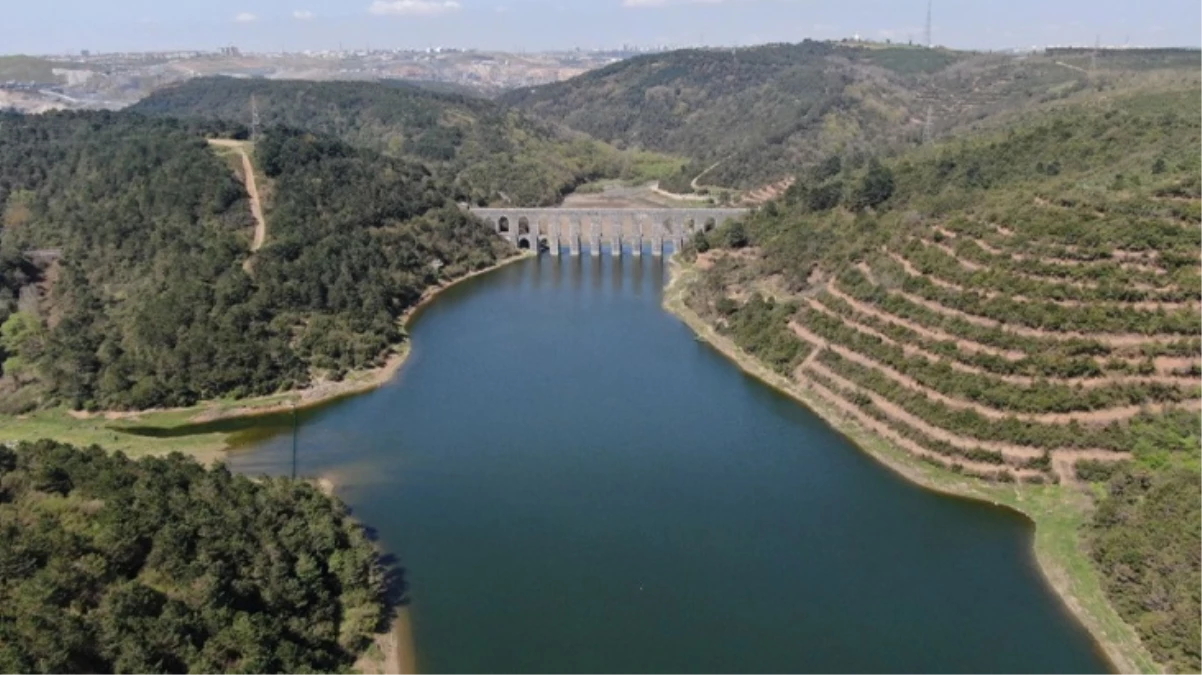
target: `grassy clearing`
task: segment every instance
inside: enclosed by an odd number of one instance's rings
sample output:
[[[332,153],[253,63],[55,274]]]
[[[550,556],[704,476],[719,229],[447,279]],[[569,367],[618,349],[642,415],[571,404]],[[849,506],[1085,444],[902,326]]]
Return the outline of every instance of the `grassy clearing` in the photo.
[[[132,457],[167,454],[176,450],[190,455],[205,463],[211,463],[222,458],[226,434],[216,433],[165,439],[123,433],[115,427],[123,423],[96,417],[82,419],[71,416],[66,410],[60,408],[14,417],[5,417],[0,425],[0,442],[36,441],[42,439],[52,439],[78,446],[98,444],[110,450],[119,450]],[[138,418],[139,423],[156,426],[171,427],[186,422],[186,417],[181,417],[182,411],[147,413]]]
[[[625,158],[628,163],[623,172],[623,177],[628,184],[640,184],[655,180],[665,179],[681,171],[688,163],[687,159],[659,153],[646,151],[628,150],[625,154]]]
[[[748,373],[803,403],[876,459],[897,473],[926,488],[950,495],[978,499],[1017,510],[1035,523],[1034,552],[1044,576],[1066,605],[1091,633],[1119,672],[1159,673],[1163,671],[1139,640],[1133,629],[1120,618],[1108,601],[1101,586],[1101,580],[1085,549],[1081,534],[1091,512],[1092,504],[1086,493],[1074,486],[994,484],[956,474],[925,463],[858,425],[797,383],[776,373],[720,334],[684,304],[685,290],[697,279],[697,269],[674,258],[672,262],[672,280],[664,295],[664,307],[677,316],[700,337]]]
[[[408,342],[401,344],[383,367],[350,373],[341,382],[317,384],[309,389],[246,399],[220,399],[185,408],[79,416],[62,407],[19,416],[0,418],[0,443],[51,439],[80,446],[99,444],[110,450],[120,450],[133,457],[183,452],[204,463],[212,463],[224,457],[232,433],[255,426],[254,418],[290,411],[293,407],[302,410],[328,404],[336,400],[374,389],[392,378],[409,354]],[[183,429],[209,422],[243,419],[248,421],[241,425],[219,425],[221,430],[205,431],[202,426],[194,433],[183,433]],[[154,429],[157,435],[142,435],[128,432],[130,428]]]

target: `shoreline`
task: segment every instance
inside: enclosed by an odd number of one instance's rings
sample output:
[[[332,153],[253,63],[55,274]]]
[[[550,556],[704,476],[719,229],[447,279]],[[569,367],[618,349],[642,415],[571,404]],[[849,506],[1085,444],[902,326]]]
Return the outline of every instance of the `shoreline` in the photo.
[[[417,674],[415,641],[412,626],[412,619],[408,604],[400,604],[393,607],[394,616],[386,631],[373,636],[372,645],[378,653],[378,657],[370,648],[360,656],[355,665],[355,670],[364,673],[376,673],[394,675],[413,675]],[[336,498],[337,483],[327,474],[310,480],[316,488],[328,497]],[[379,552],[379,543],[374,545]]]
[[[324,404],[342,398],[369,392],[391,382],[409,357],[411,341],[408,337],[408,330],[415,318],[443,292],[465,281],[494,271],[512,263],[533,256],[531,252],[521,252],[482,269],[471,272],[425,290],[414,305],[401,314],[398,320],[406,334],[406,340],[392,347],[392,351],[380,367],[349,372],[344,380],[337,382],[321,382],[303,389],[293,389],[257,399],[263,401],[283,397],[299,397],[299,400],[267,406],[255,407],[256,399],[245,399],[246,405],[222,410],[211,410],[212,402],[170,412],[182,412],[210,407],[188,421],[196,423],[272,414],[291,410],[294,404],[298,411]],[[152,414],[160,411],[141,411]]]
[[[663,294],[663,308],[683,322],[695,335],[744,372],[806,407],[862,451],[891,471],[922,488],[952,497],[982,501],[1016,512],[1032,524],[1034,560],[1045,583],[1051,587],[1064,608],[1088,631],[1096,646],[1116,672],[1164,673],[1132,629],[1114,610],[1101,587],[1100,579],[1083,547],[1079,531],[1091,509],[1087,496],[1068,487],[1057,485],[1029,486],[994,484],[956,474],[922,462],[834,410],[798,383],[773,372],[707,323],[684,303],[683,294],[693,269],[674,256],[670,262],[670,280]]]
[[[291,410],[293,406],[299,411],[331,402],[335,400],[370,392],[392,381],[407,360],[411,350],[411,341],[408,337],[408,330],[415,318],[443,292],[465,281],[494,271],[512,263],[533,256],[532,252],[521,252],[483,268],[452,279],[442,284],[427,288],[412,307],[408,308],[398,319],[407,337],[402,343],[394,345],[384,364],[375,368],[349,372],[344,380],[336,382],[320,382],[307,388],[290,390],[257,399],[263,401],[283,397],[298,397],[300,399],[274,405],[255,407],[255,399],[245,399],[245,405],[234,408],[211,410],[213,402],[172,412],[181,412],[209,407],[198,415],[190,419],[189,423],[198,423],[274,414]]]
[[[142,443],[133,442],[120,426],[104,422],[135,423],[139,426],[169,429],[194,424],[265,416],[324,405],[335,400],[370,392],[392,381],[409,356],[412,341],[407,338],[392,347],[383,364],[375,368],[352,371],[340,382],[320,381],[301,389],[292,389],[263,396],[232,400],[211,400],[180,408],[161,408],[136,411],[103,411],[90,413],[57,409],[12,418],[14,428],[24,421],[39,421],[41,426],[54,426],[53,417],[60,416],[57,426],[78,427],[74,434],[45,431],[36,437],[75,436],[70,442],[86,445],[95,442],[141,454]],[[463,282],[532,256],[532,252],[520,252],[488,266],[426,289],[417,302],[397,319],[406,333],[417,316],[443,292]],[[185,447],[173,443],[174,439],[154,438],[162,453],[178,450],[207,463],[220,459],[228,448],[224,433],[215,433],[199,445],[191,444]],[[118,434],[131,443],[114,443]]]

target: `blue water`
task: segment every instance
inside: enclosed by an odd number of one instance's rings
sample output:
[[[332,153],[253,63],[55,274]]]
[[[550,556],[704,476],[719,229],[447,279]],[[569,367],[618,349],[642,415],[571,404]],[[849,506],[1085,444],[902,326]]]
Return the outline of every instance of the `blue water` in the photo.
[[[1085,672],[1109,670],[1107,663],[1039,576],[1031,554],[1032,526],[1016,513],[923,491],[890,473],[807,410],[743,374],[659,306],[666,272],[659,259],[555,259],[544,254],[452,288],[424,311],[414,326],[412,355],[394,382],[378,390],[306,415],[299,429],[299,472],[335,479],[339,494],[405,566],[421,671],[579,672]],[[287,473],[292,441],[285,433],[231,456],[238,471]]]

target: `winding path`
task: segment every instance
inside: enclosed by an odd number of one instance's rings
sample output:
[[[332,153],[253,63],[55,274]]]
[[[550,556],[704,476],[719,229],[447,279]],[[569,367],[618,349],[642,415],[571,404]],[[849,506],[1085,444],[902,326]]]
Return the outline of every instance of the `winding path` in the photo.
[[[699,183],[699,180],[705,175],[717,167],[728,158],[723,158],[714,163],[701,172],[690,181],[690,186],[695,192],[699,192],[702,188]]]
[[[260,249],[265,242],[267,231],[265,219],[263,213],[260,196],[257,186],[253,164],[245,148],[246,142],[229,139],[210,139],[210,143],[216,146],[232,148],[238,152],[241,158],[243,170],[245,187],[250,198],[252,214],[255,221],[255,229],[250,249],[252,254]],[[250,272],[252,258],[248,258],[243,264],[244,271]]]

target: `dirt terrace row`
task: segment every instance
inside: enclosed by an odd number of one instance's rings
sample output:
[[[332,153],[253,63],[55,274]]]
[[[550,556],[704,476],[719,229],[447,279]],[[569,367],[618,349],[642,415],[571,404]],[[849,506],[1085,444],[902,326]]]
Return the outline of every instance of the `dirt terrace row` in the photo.
[[[873,305],[861,301],[845,292],[835,284],[831,284],[824,290],[835,298],[845,303],[855,311],[880,321],[904,328],[928,340],[953,344],[958,351],[971,354],[983,354],[1000,358],[1010,361],[1020,361],[1029,357],[1027,352],[1021,350],[1001,348],[979,342],[960,336],[949,333],[937,327],[923,324],[885,311]],[[1158,375],[1170,376],[1181,370],[1186,370],[1198,364],[1198,359],[1189,357],[1159,356],[1153,359],[1155,369]],[[1133,365],[1141,361],[1141,356],[1120,359]],[[1049,340],[1047,345],[1049,350],[1055,350],[1058,341]]]
[[[942,465],[959,465],[977,475],[985,477],[995,477],[999,470],[1006,470],[1022,478],[1044,475],[1040,471],[1033,469],[1018,469],[1011,466],[1001,467],[994,464],[979,462],[935,452],[924,447],[899,433],[890,425],[865,413],[862,409],[826,387],[817,378],[809,376],[811,371],[832,381],[842,380],[837,375],[819,364],[798,366],[793,377],[816,394],[827,403],[853,419],[859,424],[887,440],[907,452],[918,457],[933,459]]]
[[[925,278],[937,286],[959,293],[975,293],[990,299],[1002,297],[1018,302],[1027,303],[1044,303],[1069,308],[1075,308],[1110,305],[1128,309],[1147,311],[1163,310],[1167,311],[1184,310],[1196,310],[1199,304],[1195,302],[1148,301],[1124,302],[1090,302],[1075,300],[1029,298],[1021,295],[1006,294],[984,289],[971,291],[959,285],[933,274],[925,274],[916,268],[908,259],[893,251],[888,251],[887,256],[903,268],[907,275],[918,278]]]
[[[1104,425],[1111,422],[1127,420],[1143,412],[1157,412],[1177,408],[1202,408],[1202,400],[1187,401],[1173,403],[1133,405],[1089,411],[1066,413],[1022,413],[1006,411],[976,403],[947,396],[882,363],[842,345],[831,343],[798,323],[790,322],[790,328],[804,341],[834,351],[844,358],[865,367],[874,369],[908,390],[919,393],[954,410],[971,410],[988,419],[999,420],[1010,418],[1042,424],[1067,424],[1075,421],[1082,424]]]
[[[1043,456],[1045,450],[1020,445],[966,438],[942,428],[931,425],[883,397],[854,384],[817,361],[809,360],[795,372],[795,377],[822,395],[824,399],[861,423],[905,450],[921,457],[936,458],[955,464],[959,464],[979,474],[989,475],[1001,468],[992,464],[974,461],[933,451],[907,438],[896,430],[909,427],[930,438],[963,450],[978,448],[997,453],[1003,457],[1009,471],[1020,476],[1033,476],[1042,473],[1035,469],[1020,469],[1015,466]],[[1131,458],[1129,453],[1100,449],[1058,449],[1047,452],[1061,480],[1073,480],[1072,466],[1079,460],[1118,461]],[[889,420],[888,424],[863,412],[859,407],[821,384],[818,379],[824,379],[844,390],[854,392],[870,401]],[[807,377],[808,371],[817,374],[817,378]]]
[[[1122,374],[1075,378],[1022,375],[992,372],[967,362],[936,353],[910,343],[900,342],[854,319],[836,312],[823,303],[820,296],[805,297],[806,306],[839,320],[852,329],[880,340],[885,344],[901,349],[906,356],[922,358],[935,363],[942,363],[959,372],[993,378],[1019,386],[1033,386],[1041,381],[1086,389],[1111,385],[1140,385],[1157,384],[1169,386],[1189,386],[1202,384],[1202,379],[1175,374],[1135,375]]]
[[[1011,324],[1004,324],[997,320],[964,312],[902,290],[892,289],[890,292],[916,305],[922,306],[933,312],[958,319],[986,328],[995,328],[1025,337],[1042,338],[1075,338],[1092,340],[1109,347],[1121,348],[1163,343],[1179,340],[1181,336],[1152,336],[1135,333],[1087,333],[1071,331],[1052,331]],[[875,285],[879,285],[870,267],[861,261],[856,267]]]
[[[946,244],[926,239],[914,239],[921,245],[939,250],[967,273],[974,273],[986,270],[1045,286],[1050,290],[1059,288],[1083,291],[1096,291],[1104,287],[1100,282],[1060,276],[1040,274],[1012,268],[1007,265],[991,265],[968,259]],[[1166,275],[1154,276],[1145,275],[1132,279],[1124,279],[1119,282],[1121,286],[1145,293],[1173,293],[1173,286],[1170,278]],[[982,249],[982,258],[990,255]],[[1156,282],[1149,284],[1149,277]],[[974,241],[974,245],[979,245],[980,241]]]
[[[960,241],[969,240],[991,255],[999,257],[1006,257],[1017,262],[1032,261],[1069,267],[1078,267],[1101,264],[1116,264],[1121,269],[1144,272],[1155,275],[1167,274],[1167,270],[1160,265],[1160,251],[1133,251],[1118,249],[1109,251],[1110,258],[1069,258],[1008,251],[997,247],[982,237],[959,233],[948,229],[941,225],[934,225],[931,231],[944,238]],[[998,225],[991,225],[992,229],[1004,238],[1013,237],[1014,231]],[[1057,245],[1058,248],[1070,253],[1080,252],[1081,248],[1073,245]]]

